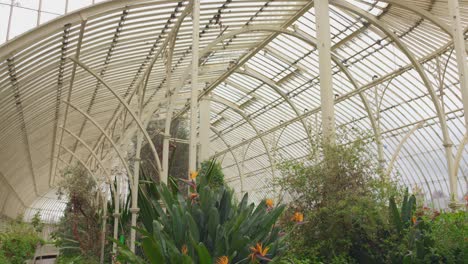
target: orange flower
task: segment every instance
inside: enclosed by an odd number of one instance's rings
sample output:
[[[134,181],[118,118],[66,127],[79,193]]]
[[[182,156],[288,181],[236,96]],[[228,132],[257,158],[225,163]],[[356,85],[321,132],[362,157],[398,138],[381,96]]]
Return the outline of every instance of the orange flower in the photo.
[[[228,264],[229,262],[229,260],[227,256],[222,256],[217,259],[216,264]]]
[[[252,262],[256,260],[256,258],[258,258],[264,260],[271,260],[267,258],[266,255],[269,249],[269,247],[267,247],[263,248],[263,245],[261,243],[257,243],[255,247],[250,247],[251,253],[249,256]]]
[[[297,222],[295,223],[299,223],[303,222],[304,218],[303,214],[299,212],[295,212],[293,218],[292,216],[292,221]]]
[[[415,224],[416,224],[417,219],[414,215],[411,219],[412,223]]]
[[[274,203],[272,199],[267,199],[266,198],[265,203],[268,208],[273,208],[273,205]]]
[[[197,198],[198,200],[199,194],[197,193],[190,193],[189,196],[190,201],[191,199],[192,204],[196,203]]]
[[[181,249],[182,254],[187,255],[188,251],[188,249],[186,245],[184,244]]]
[[[191,180],[195,180],[197,178],[198,174],[198,172],[196,171],[192,171],[190,174],[190,178]]]

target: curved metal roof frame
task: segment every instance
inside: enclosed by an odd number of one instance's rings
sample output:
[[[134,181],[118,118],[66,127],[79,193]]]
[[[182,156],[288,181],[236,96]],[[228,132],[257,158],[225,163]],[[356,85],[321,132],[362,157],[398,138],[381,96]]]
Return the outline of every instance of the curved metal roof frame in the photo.
[[[148,138],[145,128],[157,111],[159,118],[166,118],[165,146],[170,137],[170,120],[185,116],[190,108],[191,32],[190,1],[151,0],[119,0],[103,2],[60,17],[15,38],[0,47],[0,132],[0,181],[0,212],[13,217],[55,187],[59,170],[77,159],[90,169],[99,168],[108,179],[111,160],[117,156],[133,180],[127,160],[126,145],[139,130]],[[385,0],[330,0],[333,84],[335,96],[336,126],[353,127],[363,131],[371,131],[377,157],[390,176],[395,178],[402,173],[401,183],[422,188],[431,201],[438,192],[449,194],[454,185],[449,180],[450,174],[458,180],[458,193],[462,195],[467,192],[466,118],[464,114],[457,54],[453,52],[455,35],[446,1],[413,0],[409,1]],[[280,176],[274,167],[284,158],[303,159],[313,138],[320,133],[320,96],[314,2],[305,0],[291,1],[202,0],[200,14],[199,101],[212,100],[210,137],[211,155],[221,157],[228,179],[240,193],[253,191],[258,199],[273,194],[269,179]],[[468,27],[467,2],[460,2],[460,20],[465,40]],[[138,118],[138,98],[143,93],[142,120]],[[167,161],[155,158],[162,174],[167,167]],[[153,155],[159,157],[155,147],[151,144]]]

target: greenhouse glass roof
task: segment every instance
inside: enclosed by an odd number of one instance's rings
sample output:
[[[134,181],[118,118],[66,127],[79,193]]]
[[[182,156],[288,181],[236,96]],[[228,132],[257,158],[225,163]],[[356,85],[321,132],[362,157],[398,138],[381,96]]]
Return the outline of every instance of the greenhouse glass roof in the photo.
[[[150,74],[144,95],[142,121],[163,120],[167,117],[186,119],[190,117],[192,38],[191,2],[166,0],[92,1],[2,0],[0,6],[0,81],[0,212],[11,217],[28,209],[46,208],[45,212],[60,215],[65,206],[53,195],[61,169],[78,160],[104,175],[120,161],[120,155],[130,156],[129,146],[139,126],[131,114],[138,108],[137,89],[149,68]],[[346,129],[349,142],[366,132],[375,156],[390,175],[409,187],[422,189],[429,201],[434,202],[451,195],[450,177],[456,177],[458,200],[467,193],[468,156],[466,128],[462,95],[463,88],[457,56],[466,63],[468,20],[468,1],[459,1],[460,23],[464,55],[456,54],[454,29],[447,2],[438,0],[385,1],[363,0],[330,0],[330,21],[332,72],[336,127]],[[321,133],[321,111],[319,62],[314,1],[216,0],[201,0],[199,39],[199,101],[210,101],[209,154],[222,162],[227,181],[237,193],[250,192],[257,200],[272,194],[271,179],[282,176],[277,164],[286,159],[305,158],[311,139]],[[59,204],[51,207],[48,201]],[[54,221],[54,216],[43,216]]]

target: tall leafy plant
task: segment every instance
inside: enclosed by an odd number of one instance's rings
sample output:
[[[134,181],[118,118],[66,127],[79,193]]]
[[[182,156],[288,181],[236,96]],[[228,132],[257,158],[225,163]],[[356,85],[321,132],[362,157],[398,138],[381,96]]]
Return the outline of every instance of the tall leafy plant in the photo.
[[[200,174],[200,178],[205,179],[207,179],[207,183],[210,187],[214,188],[223,186],[225,184],[224,179],[224,174],[222,170],[221,165],[219,162],[206,160],[208,161],[201,162],[201,166],[199,174]]]
[[[278,218],[284,210],[284,206],[273,207],[264,201],[257,206],[248,202],[248,194],[244,196],[240,203],[234,203],[233,192],[224,186],[213,187],[209,185],[213,166],[212,162],[209,169],[196,183],[196,173],[192,173],[192,179],[186,182],[191,186],[189,195],[185,195],[180,192],[174,193],[164,184],[158,185],[155,192],[160,198],[160,202],[154,202],[148,207],[156,211],[150,225],[148,221],[143,221],[143,228],[137,229],[142,237],[141,244],[146,260],[131,253],[124,245],[120,245],[120,259],[134,263],[211,263],[216,260],[232,263],[239,263],[260,262],[274,258],[286,248],[280,235],[280,229],[275,224]]]
[[[434,237],[433,227],[435,218],[438,216],[438,212],[429,218],[425,216],[425,211],[430,210],[427,208],[417,211],[416,197],[413,195],[409,196],[407,189],[400,207],[397,207],[395,198],[391,197],[389,201],[390,219],[396,234],[393,239],[393,243],[399,246],[398,250],[390,253],[392,262],[395,263],[440,263],[446,258],[437,251],[436,244],[437,237]]]
[[[400,209],[399,210],[396,204],[395,197],[392,196],[389,200],[389,206],[391,221],[394,227],[400,235],[406,227],[407,229],[411,224],[412,218],[414,213],[416,209],[416,199],[414,195],[408,196],[408,190],[406,190]]]

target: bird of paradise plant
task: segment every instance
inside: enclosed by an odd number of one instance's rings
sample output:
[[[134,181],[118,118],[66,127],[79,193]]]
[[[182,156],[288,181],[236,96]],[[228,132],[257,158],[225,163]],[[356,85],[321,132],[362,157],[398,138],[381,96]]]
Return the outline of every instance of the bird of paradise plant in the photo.
[[[269,250],[269,247],[262,247],[264,246],[260,243],[257,243],[254,247],[250,247],[251,253],[248,258],[252,261],[250,262],[256,263],[258,259],[259,260],[271,261],[271,259],[270,259],[266,256]]]
[[[302,223],[304,222],[304,218],[303,214],[299,212],[295,212],[292,218],[292,221],[298,223]]]
[[[216,264],[229,264],[229,258],[226,256],[222,256],[218,258],[216,262]]]
[[[269,210],[270,209],[273,208],[274,204],[274,201],[271,199],[266,199],[265,202],[265,204]]]
[[[225,186],[213,187],[209,184],[209,180],[211,169],[202,175],[192,174],[187,183],[196,183],[195,188],[191,189],[192,194],[188,196],[180,192],[173,194],[165,184],[157,185],[157,195],[161,199],[147,207],[155,209],[154,217],[152,221],[152,227],[136,228],[141,235],[142,239],[140,243],[145,256],[149,262],[143,260],[128,250],[124,245],[120,245],[120,252],[121,260],[136,264],[147,263],[183,264],[188,263],[212,264],[214,259],[216,264],[239,263],[246,263],[253,252],[250,247],[253,243],[259,243],[260,247],[255,246],[256,251],[254,255],[258,261],[272,260],[285,250],[283,239],[279,234],[281,230],[279,226],[275,225],[284,208],[283,204],[275,206],[264,200],[258,206],[248,202],[248,194],[245,194],[240,203],[235,203],[233,197],[233,191]]]

